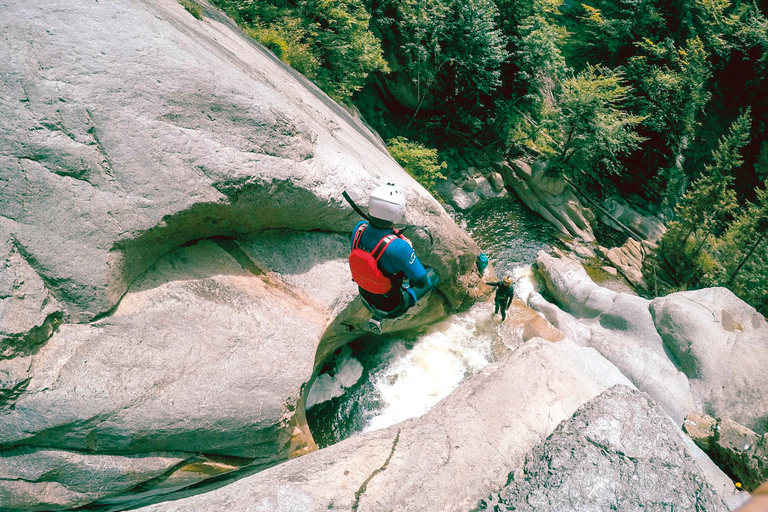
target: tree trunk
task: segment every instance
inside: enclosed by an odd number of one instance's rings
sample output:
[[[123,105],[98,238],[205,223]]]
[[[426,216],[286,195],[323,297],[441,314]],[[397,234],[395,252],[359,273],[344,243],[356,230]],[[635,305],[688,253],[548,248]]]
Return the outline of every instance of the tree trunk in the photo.
[[[737,267],[732,274],[728,282],[728,287],[731,288],[734,282],[737,275],[743,266],[753,254],[762,242],[764,238],[768,235],[768,232],[764,231],[750,249],[748,253],[744,256]]]

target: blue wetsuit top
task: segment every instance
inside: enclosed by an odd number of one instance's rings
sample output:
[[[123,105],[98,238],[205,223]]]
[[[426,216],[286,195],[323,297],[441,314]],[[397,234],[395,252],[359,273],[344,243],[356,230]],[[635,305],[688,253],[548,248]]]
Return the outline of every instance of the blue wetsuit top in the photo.
[[[401,301],[400,285],[406,276],[411,286],[430,288],[432,284],[428,274],[409,243],[404,240],[397,238],[390,243],[379,260],[379,266],[393,281],[393,290],[387,294],[376,299],[374,295],[361,289],[361,293],[368,299],[373,298],[387,310],[387,305],[395,306]],[[358,245],[362,249],[369,252],[373,250],[380,240],[387,235],[395,232],[390,228],[382,229],[369,225],[363,233]],[[351,249],[357,230],[364,224],[368,224],[368,221],[360,221],[352,231],[350,246]],[[415,302],[417,298],[414,292],[408,289]],[[391,300],[386,300],[385,297],[391,297]]]

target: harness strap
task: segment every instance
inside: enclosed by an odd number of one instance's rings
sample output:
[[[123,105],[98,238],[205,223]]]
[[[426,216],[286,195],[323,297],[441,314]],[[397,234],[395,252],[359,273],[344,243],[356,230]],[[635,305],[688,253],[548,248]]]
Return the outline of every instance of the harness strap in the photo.
[[[391,242],[398,238],[395,234],[389,234],[380,240],[376,247],[371,252],[371,256],[378,262],[388,246]]]
[[[365,229],[367,228],[368,224],[363,224],[357,231],[355,234],[355,237],[353,241],[353,245],[352,247],[353,249],[357,249],[362,235]]]
[[[379,260],[390,243],[399,237],[399,233],[395,234],[389,234],[382,238],[370,253],[373,258],[378,262]],[[363,233],[369,224],[364,224],[356,231],[353,243],[353,249],[357,249]]]

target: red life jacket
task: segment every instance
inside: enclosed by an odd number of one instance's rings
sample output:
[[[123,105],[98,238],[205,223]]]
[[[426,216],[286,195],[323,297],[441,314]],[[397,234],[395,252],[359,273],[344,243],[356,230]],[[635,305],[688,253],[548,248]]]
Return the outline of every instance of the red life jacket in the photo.
[[[383,274],[378,265],[379,260],[390,243],[399,237],[394,234],[389,234],[382,238],[370,253],[364,250],[358,246],[362,235],[368,224],[363,224],[357,231],[354,238],[351,252],[349,256],[349,262],[353,280],[357,283],[359,287],[373,294],[385,294],[392,290],[393,284],[391,279]]]

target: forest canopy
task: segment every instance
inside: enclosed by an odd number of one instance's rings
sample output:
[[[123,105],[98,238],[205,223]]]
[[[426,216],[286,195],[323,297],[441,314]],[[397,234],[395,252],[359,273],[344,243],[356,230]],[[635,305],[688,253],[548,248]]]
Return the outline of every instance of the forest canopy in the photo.
[[[622,195],[667,212],[668,231],[645,271],[653,273],[657,293],[707,286],[727,286],[764,313],[768,313],[768,209],[766,183],[768,176],[768,24],[765,2],[738,0],[449,0],[214,0],[248,33],[338,101],[355,107],[390,144],[399,161],[407,162],[431,189],[448,154],[476,152],[495,158],[529,157],[546,159],[549,172],[564,174],[582,192],[596,197]]]

